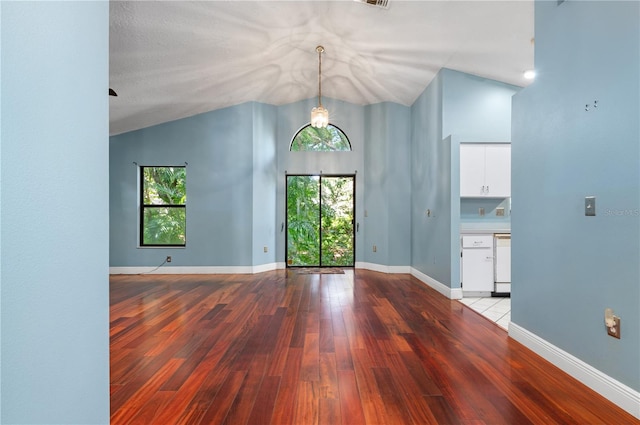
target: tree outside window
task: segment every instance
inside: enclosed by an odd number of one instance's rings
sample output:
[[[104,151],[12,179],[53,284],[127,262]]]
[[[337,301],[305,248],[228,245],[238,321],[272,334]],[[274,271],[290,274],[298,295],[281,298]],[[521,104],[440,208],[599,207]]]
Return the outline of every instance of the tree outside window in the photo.
[[[346,134],[341,131],[338,127],[330,124],[325,128],[317,128],[313,127],[309,124],[301,129],[294,137],[290,147],[290,151],[313,151],[322,152],[345,151],[351,151],[351,146]]]
[[[186,167],[182,166],[178,167],[152,167],[142,166],[141,171],[141,211],[140,246],[186,246]]]

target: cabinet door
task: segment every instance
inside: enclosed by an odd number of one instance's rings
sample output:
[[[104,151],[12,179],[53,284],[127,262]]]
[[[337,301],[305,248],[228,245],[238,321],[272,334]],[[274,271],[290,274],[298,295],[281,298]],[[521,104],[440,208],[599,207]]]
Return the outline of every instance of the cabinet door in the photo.
[[[485,164],[485,146],[477,144],[460,144],[460,197],[473,197],[484,196]]]
[[[485,196],[500,198],[506,198],[511,196],[511,144],[495,144],[493,145],[486,145],[485,160]]]
[[[462,288],[463,292],[483,292],[487,293],[493,291],[494,283],[493,240],[493,235],[463,235],[462,238]]]

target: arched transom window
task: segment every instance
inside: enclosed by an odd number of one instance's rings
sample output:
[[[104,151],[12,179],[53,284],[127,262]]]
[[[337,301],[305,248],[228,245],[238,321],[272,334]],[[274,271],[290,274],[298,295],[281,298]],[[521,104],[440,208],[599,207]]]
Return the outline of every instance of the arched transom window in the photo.
[[[317,151],[321,152],[336,151],[351,151],[351,146],[346,134],[337,127],[330,124],[325,128],[317,128],[313,127],[309,124],[301,129],[294,137],[291,143],[290,151]]]

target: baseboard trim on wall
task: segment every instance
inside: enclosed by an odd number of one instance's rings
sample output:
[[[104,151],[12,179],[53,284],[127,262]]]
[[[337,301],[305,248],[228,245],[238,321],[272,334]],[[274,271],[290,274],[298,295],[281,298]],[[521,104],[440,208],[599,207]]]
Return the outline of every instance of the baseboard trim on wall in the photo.
[[[287,269],[286,262],[278,262],[254,266],[170,266],[164,265],[160,267],[109,267],[109,274],[253,274],[282,269]],[[410,273],[412,269],[408,266],[388,266],[362,262],[356,262],[354,268],[371,270],[390,274],[397,273]]]
[[[260,273],[275,270],[279,268],[277,263],[267,263],[269,264],[258,265],[256,266],[252,266],[252,274]]]
[[[355,268],[371,270],[386,273],[408,273],[415,277],[423,283],[439,292],[440,293],[450,299],[462,299],[462,288],[451,288],[446,285],[410,266],[389,266],[372,263],[362,262],[355,262]]]
[[[165,266],[167,265],[158,268],[154,267],[109,267],[109,274],[254,274],[278,269],[279,263],[270,263],[268,264],[253,266]]]
[[[375,271],[390,274],[406,273],[410,273],[410,266],[390,266],[377,264],[373,263],[363,262],[355,262],[355,269],[363,269]]]
[[[450,299],[462,299],[462,288],[451,288],[444,284],[412,267],[411,270],[411,274],[419,280],[440,293]]]
[[[508,332],[510,337],[517,341],[565,372],[640,420],[640,392],[633,389],[603,373],[597,369],[511,321]]]

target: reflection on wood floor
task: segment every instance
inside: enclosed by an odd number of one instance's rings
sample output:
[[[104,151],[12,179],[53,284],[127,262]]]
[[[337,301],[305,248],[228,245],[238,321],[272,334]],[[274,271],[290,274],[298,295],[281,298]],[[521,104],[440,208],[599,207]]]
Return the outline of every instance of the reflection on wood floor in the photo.
[[[638,424],[635,419],[511,339],[504,330],[457,301],[447,299],[409,275],[357,270],[339,274],[300,274],[280,270],[251,275],[119,275],[111,277],[111,424],[332,424]]]

